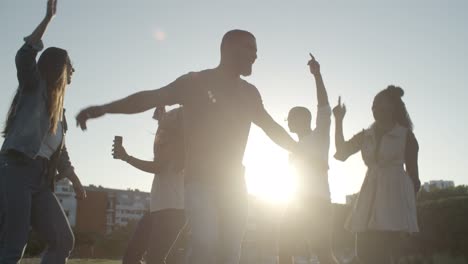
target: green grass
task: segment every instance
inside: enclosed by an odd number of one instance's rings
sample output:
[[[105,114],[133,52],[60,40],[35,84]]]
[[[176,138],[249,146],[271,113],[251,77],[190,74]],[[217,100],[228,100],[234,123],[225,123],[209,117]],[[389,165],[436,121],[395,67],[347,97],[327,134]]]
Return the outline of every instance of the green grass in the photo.
[[[434,257],[434,263],[437,264],[465,264],[468,262],[462,257],[450,257],[446,255],[437,255],[435,256]]]
[[[401,260],[400,260],[399,264],[412,264],[421,263],[442,264],[468,264],[467,260],[463,257],[459,256],[451,256],[447,254],[437,254],[432,257],[432,262],[424,262],[422,258],[423,257],[408,257]]]
[[[71,264],[119,264],[122,262],[119,260],[112,260],[92,259],[71,259],[66,263]],[[35,258],[31,259],[23,259],[21,262],[21,264],[39,264],[41,259]]]

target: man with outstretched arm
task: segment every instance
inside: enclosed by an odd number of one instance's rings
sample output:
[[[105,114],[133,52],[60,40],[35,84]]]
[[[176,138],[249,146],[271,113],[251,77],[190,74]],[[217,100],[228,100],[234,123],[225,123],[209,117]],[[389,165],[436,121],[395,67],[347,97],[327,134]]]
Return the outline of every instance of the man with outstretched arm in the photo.
[[[138,92],[125,98],[108,104],[86,108],[77,115],[77,124],[83,129],[87,129],[87,120],[114,113],[127,114],[139,113],[158,106],[180,104],[184,106],[184,126],[186,154],[185,177],[185,210],[191,226],[192,233],[188,260],[190,264],[235,264],[239,262],[241,245],[247,216],[247,193],[242,162],[251,124],[254,123],[264,130],[273,141],[287,150],[294,151],[296,143],[280,125],[276,123],[264,108],[261,97],[256,87],[240,77],[252,74],[252,66],[257,57],[256,40],[252,33],[242,30],[231,30],[224,35],[221,45],[221,62],[216,68],[186,74],[165,87],[155,90]]]

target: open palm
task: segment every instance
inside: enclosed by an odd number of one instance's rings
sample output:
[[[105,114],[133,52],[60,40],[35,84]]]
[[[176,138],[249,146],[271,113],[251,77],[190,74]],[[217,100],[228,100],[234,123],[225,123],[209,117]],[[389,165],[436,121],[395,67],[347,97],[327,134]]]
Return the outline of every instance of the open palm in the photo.
[[[47,5],[47,11],[46,16],[49,18],[53,18],[55,16],[57,7],[57,0],[48,0]]]

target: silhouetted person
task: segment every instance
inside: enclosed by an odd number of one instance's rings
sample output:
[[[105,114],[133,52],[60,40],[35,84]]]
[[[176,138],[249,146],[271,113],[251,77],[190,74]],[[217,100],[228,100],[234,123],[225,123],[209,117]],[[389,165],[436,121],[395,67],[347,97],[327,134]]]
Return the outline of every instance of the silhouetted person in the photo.
[[[165,87],[156,90],[139,92],[121,100],[106,105],[90,107],[80,112],[77,117],[78,124],[85,130],[87,119],[96,118],[108,113],[119,113],[132,114],[146,111],[157,106],[180,104],[184,105],[184,125],[186,154],[185,177],[185,210],[191,226],[191,253],[188,262],[192,264],[238,263],[247,215],[247,193],[242,162],[251,123],[255,123],[265,131],[269,137],[286,149],[293,150],[296,143],[281,126],[274,121],[264,108],[260,95],[256,87],[239,77],[251,75],[253,64],[257,57],[256,39],[251,33],[241,30],[231,30],[224,35],[221,45],[221,62],[216,68],[184,75]]]
[[[185,224],[183,186],[184,147],[182,117],[182,109],[178,108],[166,113],[164,107],[157,108],[153,117],[159,123],[155,138],[154,147],[154,161],[149,161],[141,160],[127,154],[125,148],[119,144],[114,144],[113,153],[114,158],[120,159],[140,170],[154,174],[153,182],[151,192],[150,213],[145,215],[138,223],[136,230],[129,243],[123,259],[123,264],[131,264],[142,263],[144,253],[146,252],[146,263],[151,264],[164,264],[169,251],[177,238],[180,231]]]
[[[43,49],[42,37],[56,12],[57,0],[49,0],[47,4],[47,14],[30,36],[25,38],[25,43],[16,54],[16,66],[19,85],[9,110],[3,134],[5,138],[0,153],[0,264],[20,263],[28,238],[31,226],[42,240],[48,244],[41,263],[48,264],[65,263],[73,248],[74,238],[71,228],[60,204],[53,192],[54,181],[59,178],[67,178],[72,182],[77,198],[85,198],[86,194],[71,164],[64,140],[67,127],[64,115],[63,105],[66,87],[71,81],[73,70],[67,51],[52,47],[45,50],[36,63],[37,53]]]
[[[343,161],[360,150],[365,163],[368,168],[365,179],[347,225],[348,229],[357,234],[356,247],[358,257],[364,264],[389,263],[398,261],[400,237],[402,233],[411,233],[418,232],[416,205],[416,193],[420,187],[418,168],[418,143],[412,131],[413,126],[402,98],[404,91],[399,87],[389,86],[375,96],[372,108],[375,121],[370,127],[357,134],[348,141],[344,140],[342,123],[346,112],[345,106],[341,104],[340,99],[337,106],[333,110],[336,121],[335,143],[337,151],[334,157]]]
[[[291,132],[297,134],[299,139],[298,150],[289,157],[298,178],[296,197],[290,204],[285,213],[284,220],[281,227],[280,244],[280,264],[286,264],[293,263],[293,258],[289,254],[294,253],[294,245],[303,244],[307,248],[308,258],[312,253],[317,255],[321,264],[327,264],[336,263],[332,254],[331,234],[332,228],[332,209],[328,179],[328,159],[330,140],[331,108],[329,104],[327,92],[320,71],[320,65],[310,53],[311,59],[308,63],[311,74],[315,77],[318,104],[315,130],[311,129],[312,114],[306,107],[295,107],[290,110],[287,121]]]

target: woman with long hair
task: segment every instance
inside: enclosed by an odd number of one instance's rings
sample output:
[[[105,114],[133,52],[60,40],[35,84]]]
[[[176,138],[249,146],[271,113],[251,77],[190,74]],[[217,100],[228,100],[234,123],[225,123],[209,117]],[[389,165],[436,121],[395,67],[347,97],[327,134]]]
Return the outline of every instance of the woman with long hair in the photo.
[[[74,70],[71,64],[67,51],[59,48],[52,47],[45,50],[36,63],[36,56],[43,48],[42,37],[56,12],[57,0],[48,0],[47,5],[47,12],[45,17],[29,37],[24,38],[25,42],[16,54],[16,66],[19,85],[8,112],[3,132],[4,140],[0,154],[0,264],[19,263],[27,243],[30,227],[36,231],[42,240],[48,244],[42,258],[42,263],[65,263],[73,247],[74,237],[66,216],[53,191],[55,180],[66,177],[72,182],[77,198],[82,199],[87,195],[71,164],[64,140],[67,129],[63,106],[66,87],[70,82]]]
[[[357,134],[348,141],[344,141],[343,130],[343,119],[347,110],[340,100],[333,111],[336,122],[335,142],[337,151],[335,158],[344,162],[349,156],[361,151],[363,160],[368,168],[365,179],[347,225],[348,229],[356,234],[356,248],[358,257],[364,264],[389,263],[398,259],[398,245],[403,234],[418,232],[416,205],[416,194],[420,187],[418,168],[418,143],[412,131],[413,125],[402,99],[404,92],[402,88],[391,85],[377,94],[374,99],[372,110],[375,121],[370,127]]]
[[[152,118],[159,121],[154,143],[154,161],[148,161],[142,160],[129,155],[121,144],[114,143],[113,154],[114,158],[122,160],[140,170],[154,174],[153,184],[151,190],[150,212],[143,217],[138,224],[134,234],[130,240],[123,258],[122,264],[134,264],[141,263],[142,257],[146,252],[146,263],[153,264],[175,263],[174,258],[170,258],[170,252],[179,234],[185,223],[184,202],[184,188],[183,171],[185,158],[182,117],[182,107],[166,112],[164,107],[157,107]]]

